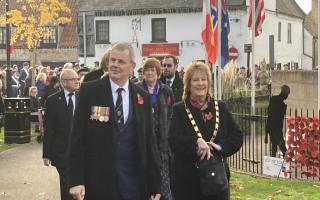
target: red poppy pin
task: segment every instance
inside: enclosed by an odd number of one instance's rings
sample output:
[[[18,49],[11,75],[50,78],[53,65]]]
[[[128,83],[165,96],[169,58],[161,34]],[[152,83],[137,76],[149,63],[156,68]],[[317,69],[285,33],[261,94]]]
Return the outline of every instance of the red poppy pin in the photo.
[[[170,106],[172,105],[172,99],[169,95],[167,98],[167,105]]]
[[[142,96],[139,94],[137,94],[137,103],[141,105],[144,103]]]
[[[205,119],[208,121],[212,119],[213,117],[213,116],[211,112],[207,113],[209,114],[205,114]]]

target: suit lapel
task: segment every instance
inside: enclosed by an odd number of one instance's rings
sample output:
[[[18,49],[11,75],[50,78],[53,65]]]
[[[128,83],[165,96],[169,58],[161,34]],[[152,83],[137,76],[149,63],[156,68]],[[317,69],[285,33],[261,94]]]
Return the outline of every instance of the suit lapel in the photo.
[[[101,101],[102,103],[102,104],[108,107],[112,108],[114,107],[114,103],[113,100],[111,87],[109,77],[107,76],[100,80],[100,87],[99,92],[97,92],[98,97],[100,103]]]
[[[112,131],[113,127],[116,127],[114,115],[114,106],[112,92],[110,83],[109,76],[105,76],[105,77],[99,80],[99,87],[96,93],[95,92],[97,101],[98,100],[94,106],[98,106],[109,107],[110,109],[109,117],[109,121],[111,124],[111,129]]]
[[[141,119],[140,113],[143,113],[142,106],[142,104],[137,104],[139,103],[137,102],[141,103],[141,99],[142,97],[136,89],[134,85],[130,82],[130,86],[131,100],[133,101],[132,103],[133,107],[134,117],[137,123],[141,122],[140,121],[140,117]],[[138,95],[139,96],[139,100],[138,99]],[[139,125],[138,127],[140,127]]]
[[[60,105],[62,106],[60,107],[65,107],[63,108],[67,109],[67,101],[64,94],[64,90],[62,89],[59,94],[59,97],[58,97]]]
[[[138,137],[139,145],[140,149],[142,144],[144,144],[145,132],[146,131],[142,128],[145,127],[145,123],[144,125],[145,120],[142,119],[145,112],[143,104],[144,104],[142,95],[138,92],[135,85],[130,82],[129,83],[130,93],[132,102],[133,110],[133,114],[135,122],[135,125]]]

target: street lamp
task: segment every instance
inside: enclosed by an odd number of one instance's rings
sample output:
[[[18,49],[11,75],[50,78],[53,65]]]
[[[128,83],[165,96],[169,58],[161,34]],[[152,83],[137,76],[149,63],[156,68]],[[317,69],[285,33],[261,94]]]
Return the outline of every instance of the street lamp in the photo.
[[[10,92],[11,84],[11,70],[10,53],[10,39],[11,35],[10,30],[10,24],[7,23],[6,26],[6,49],[7,59],[6,66],[7,64],[6,73],[6,91],[7,97],[10,97],[9,90]],[[6,6],[5,8],[6,14],[9,10],[9,0],[6,0]],[[7,15],[6,16],[7,18]]]

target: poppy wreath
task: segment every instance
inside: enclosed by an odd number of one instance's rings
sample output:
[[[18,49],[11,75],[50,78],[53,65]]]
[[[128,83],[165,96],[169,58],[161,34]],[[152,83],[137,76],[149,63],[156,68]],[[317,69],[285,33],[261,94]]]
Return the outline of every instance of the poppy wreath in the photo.
[[[301,169],[301,174],[307,177],[316,177],[320,178],[320,139],[319,122],[319,118],[315,117],[299,117],[291,117],[287,119],[288,130],[287,135],[288,135],[287,142],[288,150],[285,159],[286,162],[290,162],[290,169],[285,172],[284,175],[287,176],[292,173],[292,169]]]

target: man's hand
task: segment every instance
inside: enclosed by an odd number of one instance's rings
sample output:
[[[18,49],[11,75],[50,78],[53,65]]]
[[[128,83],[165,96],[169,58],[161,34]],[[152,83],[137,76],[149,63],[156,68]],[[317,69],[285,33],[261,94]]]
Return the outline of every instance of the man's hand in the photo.
[[[152,196],[148,199],[151,200],[160,200],[161,195],[159,194],[155,194],[157,195],[150,195]]]
[[[45,166],[47,166],[51,165],[51,161],[47,158],[43,158],[43,162]]]
[[[69,191],[70,194],[72,195],[73,199],[78,200],[83,200],[85,195],[85,189],[84,185],[79,185],[77,186],[71,187]]]

